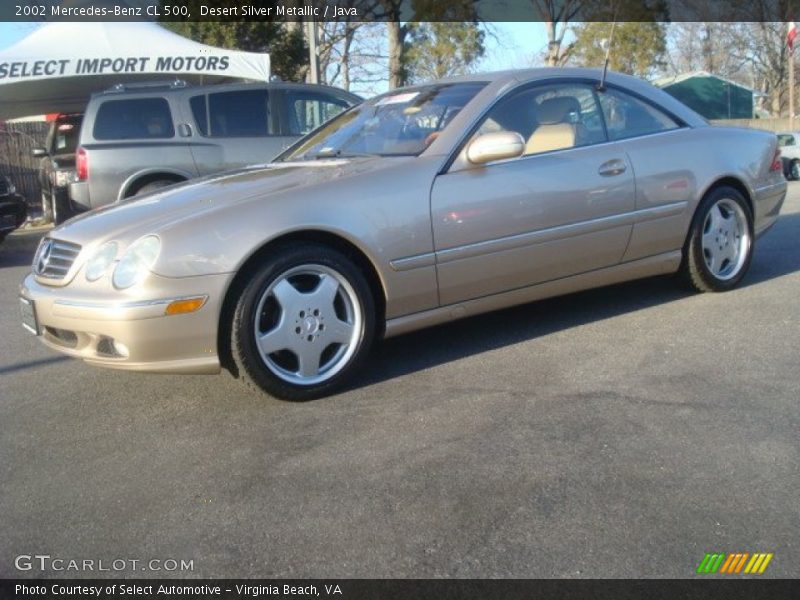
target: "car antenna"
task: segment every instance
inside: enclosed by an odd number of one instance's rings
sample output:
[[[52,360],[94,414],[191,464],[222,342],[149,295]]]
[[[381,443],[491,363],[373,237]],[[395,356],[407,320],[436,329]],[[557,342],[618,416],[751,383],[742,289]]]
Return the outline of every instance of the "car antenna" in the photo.
[[[613,2],[612,4],[614,8],[613,10],[612,23],[610,35],[607,43],[604,64],[601,78],[596,89],[602,93],[605,89],[605,82],[609,64],[611,48],[613,43],[614,34],[616,25],[617,11],[617,2]]]

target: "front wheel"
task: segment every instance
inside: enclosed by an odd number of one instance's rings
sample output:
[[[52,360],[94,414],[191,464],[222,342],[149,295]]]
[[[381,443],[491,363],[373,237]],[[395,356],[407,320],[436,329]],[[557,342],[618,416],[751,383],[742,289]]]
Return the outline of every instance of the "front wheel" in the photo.
[[[262,267],[256,269],[241,295],[235,309],[231,326],[231,350],[240,375],[245,381],[278,398],[296,401],[308,400],[328,394],[343,384],[356,371],[368,353],[375,332],[375,312],[372,294],[363,274],[346,256],[330,248],[314,244],[304,244],[280,252]]]
[[[709,193],[701,203],[693,221],[685,247],[681,273],[685,281],[697,291],[706,292],[726,291],[735,287],[744,276],[751,262],[753,243],[753,219],[751,211],[745,199],[738,190],[728,187],[720,187]]]

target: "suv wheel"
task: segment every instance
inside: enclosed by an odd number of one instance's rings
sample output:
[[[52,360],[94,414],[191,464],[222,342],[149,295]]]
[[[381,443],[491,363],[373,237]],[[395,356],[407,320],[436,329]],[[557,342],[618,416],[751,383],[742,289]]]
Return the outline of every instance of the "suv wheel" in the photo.
[[[157,190],[177,183],[175,180],[158,180],[147,183],[136,191],[133,195],[136,196],[141,195],[152,192]]]
[[[43,190],[41,196],[42,216],[46,222],[54,222],[53,207],[51,197],[47,195]]]

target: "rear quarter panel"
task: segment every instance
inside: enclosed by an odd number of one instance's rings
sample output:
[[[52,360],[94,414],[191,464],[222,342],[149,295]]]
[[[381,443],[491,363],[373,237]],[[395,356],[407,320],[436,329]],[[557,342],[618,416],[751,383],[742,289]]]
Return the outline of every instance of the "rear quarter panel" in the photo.
[[[682,248],[698,205],[707,192],[720,180],[730,178],[740,182],[747,190],[754,212],[756,233],[765,230],[776,218],[785,193],[786,183],[781,171],[769,171],[777,146],[777,137],[771,133],[752,129],[711,126],[701,126],[627,140],[624,145],[633,165],[636,177],[636,210],[664,208],[666,216],[645,219],[635,225],[624,260],[632,260]]]

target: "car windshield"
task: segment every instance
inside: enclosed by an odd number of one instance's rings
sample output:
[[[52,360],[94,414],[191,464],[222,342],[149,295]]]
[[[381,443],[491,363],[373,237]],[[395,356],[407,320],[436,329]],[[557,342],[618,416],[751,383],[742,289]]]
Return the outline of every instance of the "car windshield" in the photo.
[[[384,156],[416,156],[424,150],[452,120],[455,116],[486,84],[481,82],[438,84],[394,91],[377,97],[347,111],[304,139],[277,160],[284,161],[371,155]]]

